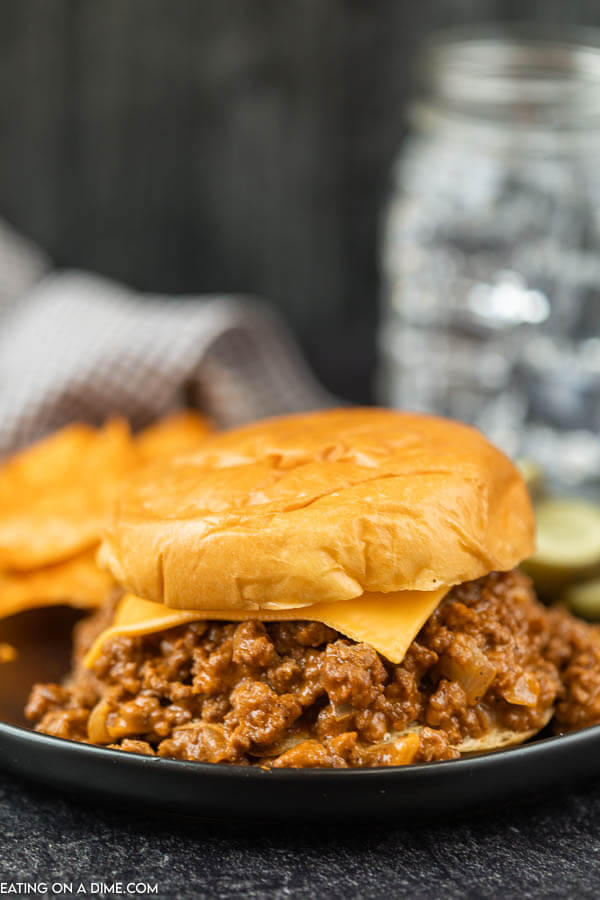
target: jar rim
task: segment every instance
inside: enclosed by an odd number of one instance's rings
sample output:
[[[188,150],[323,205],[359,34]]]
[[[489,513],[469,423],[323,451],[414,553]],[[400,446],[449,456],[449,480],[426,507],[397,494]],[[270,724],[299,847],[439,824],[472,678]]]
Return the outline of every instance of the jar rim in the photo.
[[[427,101],[456,115],[481,119],[510,119],[511,123],[534,126],[544,123],[555,129],[580,129],[596,122],[600,128],[600,29],[584,27],[568,28],[559,32],[554,28],[523,23],[511,25],[466,26],[433,33],[424,47],[419,66],[419,80]]]

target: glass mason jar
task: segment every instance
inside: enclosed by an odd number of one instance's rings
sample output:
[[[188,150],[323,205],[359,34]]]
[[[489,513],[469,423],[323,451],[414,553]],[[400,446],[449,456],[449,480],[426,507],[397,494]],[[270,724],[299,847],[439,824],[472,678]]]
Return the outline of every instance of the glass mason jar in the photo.
[[[517,31],[454,32],[433,40],[422,56],[421,95],[408,111],[412,128],[397,161],[382,236],[383,299],[380,332],[379,392],[381,401],[399,407],[431,411],[472,422],[512,454],[535,458],[558,480],[573,484],[600,478],[600,36],[589,31],[554,38],[537,30],[522,28]]]

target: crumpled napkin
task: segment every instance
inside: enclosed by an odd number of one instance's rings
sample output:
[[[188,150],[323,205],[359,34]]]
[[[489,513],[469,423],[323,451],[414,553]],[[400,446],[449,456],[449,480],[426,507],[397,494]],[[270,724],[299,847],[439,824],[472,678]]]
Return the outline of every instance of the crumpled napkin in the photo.
[[[184,405],[195,406],[214,418],[224,428],[263,417],[336,405],[338,401],[320,385],[310,371],[289,331],[274,312],[257,299],[234,296],[163,297],[142,295],[106,279],[82,272],[70,271],[45,275],[32,289],[0,310],[0,454],[12,451],[75,419],[99,424],[111,414],[124,415],[136,429]]]

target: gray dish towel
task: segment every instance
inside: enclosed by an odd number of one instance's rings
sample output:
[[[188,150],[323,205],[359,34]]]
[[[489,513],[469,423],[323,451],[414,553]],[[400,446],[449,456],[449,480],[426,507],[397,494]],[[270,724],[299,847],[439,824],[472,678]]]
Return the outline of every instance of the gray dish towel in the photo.
[[[134,429],[184,405],[193,405],[213,416],[221,426],[228,427],[266,416],[326,407],[339,403],[313,377],[285,325],[267,306],[251,298],[220,296],[174,298],[140,295],[106,279],[80,272],[48,274],[21,298],[7,305],[0,321],[0,454],[12,451],[75,419],[98,424],[111,414],[127,416]]]

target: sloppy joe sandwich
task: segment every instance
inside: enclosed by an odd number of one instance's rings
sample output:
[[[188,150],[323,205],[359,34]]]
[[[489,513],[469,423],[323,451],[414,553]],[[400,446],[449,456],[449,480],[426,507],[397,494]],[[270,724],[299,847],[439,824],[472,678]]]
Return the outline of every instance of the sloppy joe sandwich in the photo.
[[[568,615],[549,612],[537,602],[529,579],[514,568],[534,550],[534,518],[526,486],[517,468],[475,429],[439,418],[380,409],[342,409],[270,420],[208,438],[194,452],[162,458],[128,479],[106,526],[98,560],[124,592],[78,629],[73,671],[62,685],[37,685],[32,692],[26,713],[39,730],[55,735],[150,754],[207,762],[280,767],[362,767],[439,760],[520,743],[545,728],[559,705],[566,719],[572,712],[564,677],[566,645],[573,645]]]

